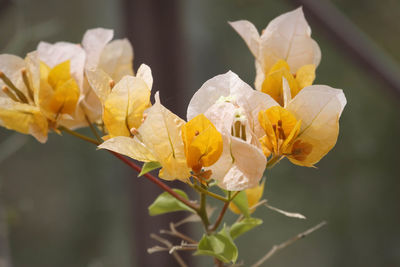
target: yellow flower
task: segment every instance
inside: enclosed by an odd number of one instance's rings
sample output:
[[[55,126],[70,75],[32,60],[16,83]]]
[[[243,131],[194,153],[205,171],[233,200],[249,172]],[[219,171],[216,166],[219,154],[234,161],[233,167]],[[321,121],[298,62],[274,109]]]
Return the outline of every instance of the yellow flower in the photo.
[[[85,51],[77,44],[65,42],[59,42],[52,44],[44,42],[40,42],[36,51],[29,53],[26,58],[27,69],[32,81],[32,86],[34,91],[36,103],[52,123],[52,127],[56,128],[61,125],[71,129],[87,126],[87,121],[84,113],[81,108],[81,101],[85,96],[84,87],[85,83],[84,78]]]
[[[122,136],[131,137],[131,130],[138,129],[144,119],[143,114],[145,110],[151,106],[150,98],[152,82],[151,69],[146,65],[142,64],[138,70],[136,77],[127,75],[121,79],[115,86],[110,76],[100,69],[90,70],[87,71],[87,77],[94,90],[103,104],[103,121],[108,133],[106,139],[118,136]]]
[[[218,160],[221,155],[223,147],[222,137],[213,124],[202,114],[200,114],[191,120],[182,127],[182,136],[184,144],[187,165],[192,169],[195,174],[200,172],[203,167],[208,167],[214,164]]]
[[[187,165],[184,145],[181,134],[181,129],[185,122],[163,106],[161,105],[158,94],[156,92],[156,103],[150,108],[146,110],[147,117],[138,129],[134,133],[134,137],[117,136],[106,141],[98,147],[102,149],[107,149],[127,156],[139,161],[146,162],[156,161],[160,163],[162,167],[159,173],[159,177],[166,180],[171,180],[178,179],[186,182],[190,176],[190,169]]]
[[[281,157],[285,156],[293,163],[298,165],[311,167],[315,164],[332,149],[337,140],[339,128],[339,119],[344,107],[346,104],[346,99],[341,89],[336,89],[323,85],[314,85],[305,88],[298,93],[295,98],[289,101],[285,107],[275,106],[260,112],[258,118],[261,125],[264,130],[265,134],[260,140],[265,156]],[[287,82],[283,85],[287,87]],[[289,88],[284,88],[285,92]]]
[[[2,90],[0,93],[0,125],[12,130],[14,130],[24,134],[30,134],[35,137],[38,141],[43,143],[47,141],[48,127],[48,123],[46,118],[41,112],[34,102],[34,97],[31,83],[29,79],[24,60],[16,56],[4,54],[0,56],[0,86]]]
[[[321,59],[321,54],[319,46],[311,37],[311,30],[303,14],[302,7],[293,11],[280,15],[269,23],[260,36],[254,25],[248,21],[243,20],[230,23],[231,25],[245,41],[255,58],[256,69],[257,73],[255,83],[256,89],[261,91],[272,90],[274,93],[274,99],[281,104],[280,98],[276,95],[281,87],[280,77],[284,76],[291,85],[292,90],[299,90],[304,87],[311,84],[313,79],[313,74]],[[296,75],[302,76],[301,80],[296,82],[300,84],[298,89],[292,88],[290,76],[284,69]],[[282,68],[280,60],[287,62],[287,67]],[[276,73],[271,77],[267,77],[279,69],[281,69],[280,73]],[[264,80],[274,80],[272,84]],[[274,84],[278,88],[271,88]],[[278,69],[276,65],[281,65]],[[295,91],[293,96],[297,94]]]
[[[252,188],[249,188],[245,190],[246,195],[247,197],[248,205],[250,213],[253,213],[256,209],[254,206],[259,202],[263,195],[265,182],[262,182],[262,183]],[[237,214],[241,214],[241,212],[233,202],[231,202],[229,206],[229,207],[231,210],[233,212]]]

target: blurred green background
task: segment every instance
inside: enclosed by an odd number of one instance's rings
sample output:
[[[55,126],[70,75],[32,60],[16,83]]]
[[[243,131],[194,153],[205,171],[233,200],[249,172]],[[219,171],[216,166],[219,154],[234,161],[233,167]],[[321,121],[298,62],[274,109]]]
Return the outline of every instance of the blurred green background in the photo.
[[[269,173],[264,197],[273,205],[286,210],[299,212],[307,216],[307,220],[291,219],[261,207],[254,215],[263,219],[265,223],[257,229],[238,239],[239,257],[248,266],[266,253],[271,247],[324,220],[329,221],[327,226],[274,256],[265,266],[400,266],[400,188],[399,161],[400,141],[399,99],[328,39],[319,25],[311,23],[313,35],[322,49],[322,62],[318,69],[316,82],[343,89],[348,102],[340,121],[341,131],[336,147],[317,165],[318,169],[302,168],[283,161]],[[145,224],[151,224],[160,219],[143,213],[133,195],[138,185],[150,182],[137,179],[134,173],[103,151],[96,152],[93,146],[67,136],[52,135],[44,146],[32,139],[0,128],[0,258],[8,259],[16,267],[73,267],[144,266],[147,242],[137,235]],[[296,7],[288,0],[202,0],[177,1],[162,13],[166,18],[179,22],[178,27],[159,29],[167,37],[179,30],[179,47],[184,47],[176,59],[183,67],[179,75],[184,81],[184,90],[179,93],[158,83],[156,72],[154,78],[156,82],[154,91],[160,90],[165,104],[183,114],[192,94],[210,77],[232,70],[251,85],[255,76],[253,58],[243,41],[226,22],[241,19],[251,20],[260,30],[273,18]],[[143,5],[127,3],[147,1],[69,0],[15,0],[0,2],[0,52],[22,55],[34,49],[40,40],[51,42],[63,40],[79,43],[86,29],[102,26],[115,29],[116,37],[121,38],[134,27],[139,34],[132,38],[136,56],[135,66],[148,61],[143,44],[136,49],[135,40],[154,30],[154,26],[136,19],[136,25],[130,25]],[[400,61],[400,2],[396,0],[336,0],[332,2],[378,46],[384,50],[396,61]],[[156,58],[152,57],[150,63],[159,61],[174,65],[167,48]],[[202,258],[196,258],[199,266],[209,266],[209,262]],[[147,6],[144,16],[154,17],[151,7]],[[166,68],[159,71],[165,74],[171,70]],[[157,266],[168,266],[161,260]],[[0,261],[0,266],[8,266],[4,261]],[[147,200],[140,205],[150,205]]]

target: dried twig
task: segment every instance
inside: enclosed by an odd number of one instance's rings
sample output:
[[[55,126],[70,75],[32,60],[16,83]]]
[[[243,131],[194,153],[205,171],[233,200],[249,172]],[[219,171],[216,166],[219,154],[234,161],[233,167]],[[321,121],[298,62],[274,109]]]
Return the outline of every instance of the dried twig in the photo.
[[[188,267],[188,266],[183,260],[177,252],[178,251],[172,250],[174,246],[173,246],[171,242],[166,239],[162,238],[159,236],[155,234],[151,234],[150,237],[158,241],[166,246],[166,251],[170,251],[170,252],[181,267]],[[159,251],[163,251],[162,247],[157,246],[149,249],[148,248],[148,253],[153,253]]]
[[[258,267],[270,258],[277,252],[283,249],[292,244],[298,240],[303,238],[322,227],[323,226],[328,222],[324,221],[306,231],[301,233],[282,243],[278,245],[274,245],[270,251],[262,258],[250,267]]]
[[[177,237],[188,242],[189,243],[193,244],[197,244],[197,242],[188,236],[176,230],[174,223],[171,222],[169,225],[170,226],[170,230],[160,230],[160,233],[163,234],[164,234]]]

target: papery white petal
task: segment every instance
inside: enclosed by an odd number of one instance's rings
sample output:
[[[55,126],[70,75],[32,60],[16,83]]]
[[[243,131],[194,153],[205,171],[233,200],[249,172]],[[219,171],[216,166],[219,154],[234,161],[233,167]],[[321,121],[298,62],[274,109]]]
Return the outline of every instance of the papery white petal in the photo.
[[[239,20],[241,21],[229,22],[229,23],[238,34],[243,38],[253,55],[254,55],[257,59],[259,55],[260,43],[260,36],[257,29],[256,28],[252,23],[246,20]]]
[[[91,29],[85,32],[82,41],[82,45],[87,54],[86,68],[95,68],[99,64],[100,56],[105,46],[112,40],[113,36],[113,30],[101,28],[94,28],[96,29]]]
[[[153,79],[151,69],[148,65],[144,64],[141,64],[138,70],[137,69],[136,77],[143,79],[145,81],[151,91],[153,84]]]
[[[133,75],[133,49],[131,43],[126,39],[122,39],[118,40],[115,40],[106,45],[102,51],[100,55],[98,66],[114,79],[116,83],[117,82],[127,75]]]
[[[17,88],[21,90],[25,93],[26,92],[26,88],[22,78],[21,71],[25,66],[25,63],[23,59],[17,56],[16,56],[9,54],[1,54],[0,57],[0,71],[4,73],[14,84]],[[0,90],[3,86],[5,85],[1,79],[0,80]],[[1,90],[0,91],[0,96],[4,96],[7,97]]]
[[[302,7],[295,10],[284,14],[283,14],[271,21],[261,36],[262,57],[257,59],[263,64],[264,71],[267,72],[279,59],[283,59],[288,62],[292,73],[296,73],[300,67],[309,64],[314,64],[318,66],[321,57],[321,53],[318,44],[310,37],[311,33],[311,30],[303,14]]]
[[[336,143],[339,130],[339,119],[344,107],[346,104],[346,99],[341,89],[336,89],[323,85],[314,85],[305,88],[288,104],[287,109],[293,113],[298,120],[302,120],[301,130],[297,138],[297,139],[312,145],[311,153],[307,156],[305,160],[299,161],[294,158],[289,156],[289,160],[296,164],[306,166],[312,166],[316,163],[326,154],[331,150]]]
[[[218,182],[218,186],[226,190],[234,191],[238,191],[257,186],[262,177],[266,164],[266,159],[262,151],[258,148],[240,139],[231,136],[230,143],[228,148],[224,145],[224,150],[223,155],[217,163],[210,168],[213,172],[212,177]],[[230,146],[230,152],[234,160],[231,159],[229,164],[229,158],[226,151]],[[224,175],[222,175],[224,170],[226,170]]]

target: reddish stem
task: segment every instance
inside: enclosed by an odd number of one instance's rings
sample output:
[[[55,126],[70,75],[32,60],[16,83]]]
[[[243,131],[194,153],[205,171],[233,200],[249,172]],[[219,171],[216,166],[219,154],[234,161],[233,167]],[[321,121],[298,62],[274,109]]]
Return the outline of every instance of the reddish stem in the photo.
[[[171,195],[189,207],[196,211],[199,210],[199,207],[189,201],[174,191],[168,186],[162,182],[157,178],[149,173],[144,174],[144,176],[149,180],[161,188],[165,191],[166,191]],[[129,160],[122,155],[112,151],[108,151],[111,153],[116,157],[123,161],[125,163],[139,173],[141,172],[141,168],[133,162]]]
[[[230,201],[227,202],[226,201],[216,221],[210,230],[210,231],[214,232],[218,227],[222,221],[223,218],[225,213],[226,212],[228,207],[230,203]]]

